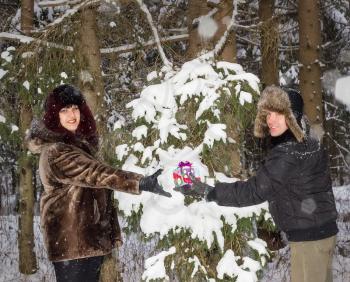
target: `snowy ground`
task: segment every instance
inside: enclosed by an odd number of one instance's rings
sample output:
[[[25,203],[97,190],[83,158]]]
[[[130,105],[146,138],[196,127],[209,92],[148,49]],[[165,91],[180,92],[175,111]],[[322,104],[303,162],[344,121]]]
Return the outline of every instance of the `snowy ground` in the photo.
[[[36,274],[28,276],[23,275],[18,272],[17,228],[17,216],[0,216],[0,282],[19,281],[19,282],[26,281],[30,282],[43,281],[55,281],[54,276],[53,269],[47,258],[43,244],[38,222],[38,217],[35,218],[35,239],[36,245],[35,250],[37,257],[39,268]],[[348,186],[338,187],[334,189],[337,203],[337,208],[340,214],[338,224],[340,231],[338,235],[333,264],[333,268],[334,282],[350,281],[350,185]],[[124,281],[129,282],[139,282],[142,274],[145,257],[154,255],[153,250],[154,241],[146,244],[137,239],[136,235],[131,235],[124,238],[124,245],[119,251],[119,255],[123,268],[123,273]],[[269,264],[268,268],[265,272],[262,281],[267,282],[289,282],[289,248],[288,246],[278,252],[273,262]]]

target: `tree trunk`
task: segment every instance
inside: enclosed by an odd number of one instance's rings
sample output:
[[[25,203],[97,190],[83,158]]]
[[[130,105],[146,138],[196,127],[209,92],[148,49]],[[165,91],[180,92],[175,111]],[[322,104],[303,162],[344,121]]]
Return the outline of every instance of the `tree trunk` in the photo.
[[[32,161],[24,144],[22,143],[19,161],[19,211],[18,234],[19,260],[19,272],[26,274],[31,274],[36,272],[37,268],[36,256],[34,250],[34,234],[33,227],[34,205],[34,187],[32,181]],[[22,0],[21,19],[21,29],[28,36],[33,27],[34,7],[34,0]],[[29,129],[32,118],[32,111],[29,102],[23,97],[21,97],[19,123],[22,140],[25,138],[25,132]]]
[[[213,49],[215,45],[224,34],[231,19],[233,10],[233,4],[232,0],[226,0],[222,1],[217,5],[213,5],[219,10],[213,17],[219,28],[211,40],[206,42],[202,40],[198,34],[197,25],[193,25],[193,20],[208,13],[210,9],[207,5],[206,1],[194,0],[190,0],[188,6],[188,18],[189,44],[187,54],[189,58],[195,58],[202,50],[209,49]],[[235,33],[232,31],[229,35],[223,49],[219,55],[219,59],[230,62],[236,62],[236,53],[237,55],[236,46]],[[240,151],[240,144],[237,142],[237,149],[230,152],[231,163],[235,169],[231,173],[236,177],[242,175],[242,169]],[[233,124],[227,131],[229,137],[230,137],[238,142],[240,134],[238,131],[239,126]]]
[[[77,40],[76,49],[79,53],[78,54],[80,66],[79,87],[84,94],[88,104],[93,113],[97,118],[98,125],[102,125],[103,113],[103,106],[104,86],[101,71],[101,58],[99,40],[97,36],[98,30],[96,15],[97,6],[89,6],[82,10],[80,14],[80,19],[81,25],[79,33],[79,40]]]
[[[21,30],[27,35],[29,35],[31,30],[33,29],[34,17],[34,0],[22,0],[21,3]]]
[[[232,16],[233,8],[233,0],[225,0],[220,2],[220,4],[216,7],[220,10],[213,16],[218,25],[218,29],[212,41],[212,49],[215,45],[218,42],[225,32],[230,21]],[[233,168],[232,175],[236,177],[242,176],[242,167],[240,151],[241,144],[238,142],[240,134],[238,125],[235,125],[234,121],[232,121],[232,125],[228,127],[227,133],[229,137],[237,141],[235,150],[230,151],[230,161]],[[231,31],[223,48],[219,55],[219,59],[225,61],[235,63],[237,60],[236,39],[235,32]]]
[[[259,17],[262,24],[260,30],[262,62],[261,63],[261,82],[263,87],[270,85],[279,85],[278,60],[278,48],[279,42],[277,21],[273,18],[274,8],[274,0],[261,0],[259,3]],[[266,242],[269,249],[275,251],[284,247],[285,245],[282,240],[281,235],[279,231],[268,230],[261,222],[257,222],[257,233],[258,237]]]
[[[193,24],[193,21],[201,16],[208,14],[209,10],[206,1],[198,0],[189,0],[188,4],[187,15],[187,24],[189,32],[189,38],[188,42],[187,55],[188,59],[192,59],[196,57],[200,51],[206,48],[206,43],[202,41],[198,33],[198,24]]]
[[[89,6],[82,10],[80,14],[81,27],[79,33],[79,39],[76,45],[76,49],[80,53],[78,54],[80,65],[79,87],[84,94],[88,104],[96,118],[99,135],[103,137],[106,133],[104,107],[103,103],[104,91],[104,85],[101,73],[101,56],[98,35],[98,29],[96,13],[98,7],[94,6]],[[121,281],[119,270],[116,258],[115,256],[110,255],[105,257],[101,271],[100,282],[108,282]],[[100,148],[101,148],[100,154],[103,159],[108,152],[107,144],[101,144]],[[104,137],[100,139],[106,141]]]
[[[214,19],[215,19],[218,25],[218,30],[213,39],[213,43],[216,44],[221,37],[225,32],[230,21],[232,16],[233,6],[233,0],[224,0],[220,2],[218,7],[219,11],[214,15]],[[230,62],[234,63],[237,62],[236,38],[234,31],[231,31],[228,37],[225,45],[219,57],[221,60]]]
[[[79,87],[86,98],[87,102],[95,117],[99,135],[103,137],[106,133],[106,120],[104,108],[104,86],[101,67],[101,56],[99,43],[100,41],[97,35],[99,34],[98,29],[96,11],[97,13],[97,5],[88,6],[81,11],[80,16],[81,28],[80,26],[79,35],[75,48],[78,52],[78,58],[80,66],[79,83]],[[107,138],[99,138],[103,142],[100,146],[100,151],[99,153],[102,158],[108,154]]]
[[[259,16],[260,20],[263,24],[260,31],[261,33],[261,47],[262,59],[261,78],[263,86],[272,85],[272,84],[277,85],[279,84],[278,64],[278,48],[279,42],[278,37],[277,22],[273,18],[274,4],[274,0],[260,0],[259,3]]]
[[[322,140],[323,132],[323,110],[322,95],[321,78],[320,57],[321,33],[321,29],[319,16],[320,10],[318,0],[310,0],[308,1],[299,1],[298,8],[299,36],[299,43],[300,47],[299,54],[299,61],[301,65],[299,74],[300,86],[300,90],[304,100],[305,106],[304,111],[310,121],[312,133]]]

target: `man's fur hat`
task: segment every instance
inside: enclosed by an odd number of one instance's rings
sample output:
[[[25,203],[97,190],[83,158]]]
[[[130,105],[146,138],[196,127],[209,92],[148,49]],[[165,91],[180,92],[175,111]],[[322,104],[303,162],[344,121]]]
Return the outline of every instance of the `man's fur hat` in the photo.
[[[301,95],[297,91],[292,89],[285,91],[279,87],[273,86],[267,86],[263,91],[259,100],[258,105],[257,115],[255,120],[254,129],[254,135],[259,138],[263,138],[269,136],[269,130],[266,121],[267,111],[272,111],[280,113],[285,116],[287,126],[300,143],[304,138],[304,133],[301,127],[301,120],[303,113],[303,101]]]

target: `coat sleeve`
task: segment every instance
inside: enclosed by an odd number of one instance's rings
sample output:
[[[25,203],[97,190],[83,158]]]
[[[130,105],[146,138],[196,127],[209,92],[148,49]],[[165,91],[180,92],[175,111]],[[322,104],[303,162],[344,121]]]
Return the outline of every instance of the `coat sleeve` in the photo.
[[[239,181],[232,183],[217,183],[214,190],[209,193],[207,197],[208,201],[215,201],[218,205],[227,206],[241,207],[260,204],[260,203],[274,199],[277,193],[281,193],[281,189],[287,189],[286,186],[288,182],[288,178],[295,166],[293,159],[284,152],[275,150],[266,157],[265,161],[254,176],[245,181]]]
[[[139,174],[117,169],[100,162],[84,152],[69,145],[57,143],[48,148],[48,167],[53,177],[57,182],[65,184],[91,188],[108,188],[113,190],[135,194],[140,194],[139,187],[139,181],[143,176]]]

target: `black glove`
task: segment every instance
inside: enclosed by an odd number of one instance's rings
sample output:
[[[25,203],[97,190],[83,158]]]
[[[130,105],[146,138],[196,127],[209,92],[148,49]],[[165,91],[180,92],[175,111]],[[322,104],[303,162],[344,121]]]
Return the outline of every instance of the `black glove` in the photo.
[[[198,180],[192,175],[190,175],[190,177],[192,181],[192,185],[185,185],[174,188],[174,190],[180,192],[185,195],[195,196],[196,197],[204,198],[206,199],[209,192],[213,191],[216,188],[202,182]]]
[[[164,191],[163,189],[158,183],[157,177],[162,173],[162,169],[159,169],[158,171],[151,175],[146,177],[141,178],[140,182],[139,183],[139,189],[142,191],[146,191],[150,192],[164,196],[168,197],[172,197],[170,193]]]

